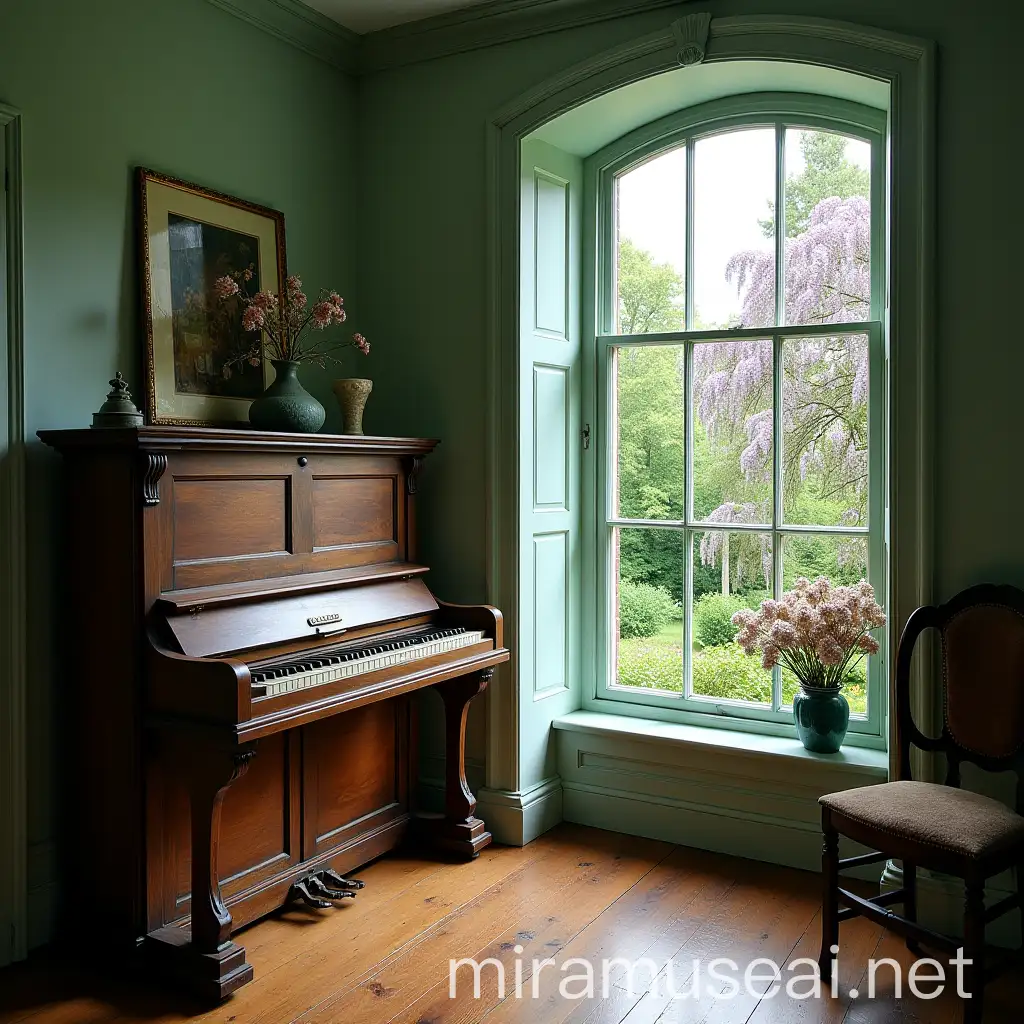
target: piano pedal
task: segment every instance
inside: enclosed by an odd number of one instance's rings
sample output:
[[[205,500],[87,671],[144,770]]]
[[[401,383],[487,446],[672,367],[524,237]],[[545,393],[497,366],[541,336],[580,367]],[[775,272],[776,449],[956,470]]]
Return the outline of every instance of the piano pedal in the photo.
[[[306,887],[317,897],[331,901],[338,901],[348,898],[355,898],[356,892],[347,890],[337,891],[325,884],[321,877],[315,874],[305,880]]]
[[[362,889],[366,886],[363,881],[356,879],[348,879],[341,876],[330,868],[320,872],[320,879],[326,884],[336,889],[344,889],[357,890]]]
[[[317,909],[327,909],[332,908],[334,904],[325,899],[322,899],[314,895],[307,887],[308,878],[296,882],[293,884],[290,895],[292,899],[299,899],[308,906]]]

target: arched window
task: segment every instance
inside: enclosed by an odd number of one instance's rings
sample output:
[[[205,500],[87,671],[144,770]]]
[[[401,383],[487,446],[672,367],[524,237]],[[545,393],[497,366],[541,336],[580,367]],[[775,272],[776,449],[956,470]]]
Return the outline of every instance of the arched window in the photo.
[[[588,521],[597,600],[593,706],[686,720],[750,726],[776,731],[789,728],[796,679],[780,667],[766,669],[735,645],[731,614],[791,588],[796,577],[823,575],[840,584],[869,580],[885,599],[885,279],[886,114],[851,102],[802,94],[734,96],[675,114],[636,130],[591,157],[584,168],[594,225],[592,330],[583,330],[594,356],[583,408],[597,452]],[[882,745],[884,642],[881,652],[847,673],[852,742]]]

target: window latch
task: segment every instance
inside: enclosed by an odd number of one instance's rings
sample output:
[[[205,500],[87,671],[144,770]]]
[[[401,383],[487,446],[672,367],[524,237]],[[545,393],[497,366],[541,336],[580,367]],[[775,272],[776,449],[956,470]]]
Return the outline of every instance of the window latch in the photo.
[[[590,424],[586,423],[581,431],[581,434],[584,450],[589,449],[591,440],[591,431]]]

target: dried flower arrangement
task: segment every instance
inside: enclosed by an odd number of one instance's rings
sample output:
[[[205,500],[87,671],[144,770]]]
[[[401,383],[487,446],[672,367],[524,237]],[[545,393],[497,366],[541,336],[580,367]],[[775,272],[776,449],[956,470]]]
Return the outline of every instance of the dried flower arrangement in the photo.
[[[232,365],[246,363],[259,366],[264,352],[272,359],[314,363],[322,367],[328,362],[340,362],[340,348],[355,347],[364,355],[369,355],[370,345],[361,333],[354,333],[349,342],[340,342],[332,338],[318,338],[312,332],[344,323],[347,317],[342,298],[337,292],[322,290],[311,308],[299,277],[294,275],[287,277],[283,302],[271,291],[261,291],[250,297],[242,285],[252,279],[252,267],[218,278],[214,284],[214,292],[221,302],[236,301],[242,305],[242,328],[257,335],[249,349],[225,363],[222,373],[230,378]]]
[[[827,577],[819,577],[812,582],[802,576],[794,583],[794,589],[783,594],[780,600],[768,599],[762,602],[759,611],[741,610],[732,615],[732,623],[740,628],[735,640],[747,655],[762,654],[762,667],[772,669],[778,663],[794,672],[803,687],[840,690],[847,674],[865,655],[878,653],[879,644],[869,631],[886,623],[885,613],[876,601],[873,588],[865,580],[854,586],[832,586]]]

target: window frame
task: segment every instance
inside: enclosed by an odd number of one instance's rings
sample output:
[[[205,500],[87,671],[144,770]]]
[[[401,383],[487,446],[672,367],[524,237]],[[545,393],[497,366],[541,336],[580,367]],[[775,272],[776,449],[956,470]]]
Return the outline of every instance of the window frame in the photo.
[[[805,94],[762,93],[729,97],[685,109],[634,130],[587,159],[584,170],[589,241],[585,247],[584,344],[584,421],[590,424],[593,457],[585,459],[583,516],[585,623],[594,643],[584,643],[584,708],[676,722],[795,737],[790,709],[778,704],[781,693],[778,668],[774,671],[773,708],[689,696],[692,643],[692,608],[686,607],[683,625],[684,693],[671,695],[617,686],[611,682],[612,621],[611,536],[615,524],[682,529],[689,538],[709,527],[692,516],[690,478],[692,470],[692,346],[702,341],[749,338],[771,338],[775,356],[775,404],[779,405],[782,374],[778,364],[783,339],[857,334],[869,336],[869,528],[796,527],[781,522],[781,419],[774,424],[773,467],[775,498],[770,527],[731,526],[730,531],[753,530],[773,536],[773,587],[782,590],[781,538],[795,534],[864,535],[868,542],[868,573],[883,606],[888,606],[888,476],[885,460],[888,444],[887,114],[883,111],[830,97]],[[855,323],[662,333],[630,336],[615,334],[615,180],[621,173],[682,145],[687,147],[686,264],[684,273],[687,329],[693,324],[693,157],[695,140],[734,129],[772,126],[776,133],[775,210],[784,218],[785,127],[835,131],[871,144],[872,275],[869,320]],[[615,519],[610,514],[613,446],[609,431],[612,420],[611,348],[679,344],[686,351],[684,492],[686,496],[685,520],[672,522]],[[851,720],[847,743],[882,748],[887,740],[888,630],[884,630],[879,655],[868,660],[868,716]],[[776,229],[776,323],[783,324],[785,224]],[[692,543],[686,543],[684,570],[689,591],[692,571]]]

